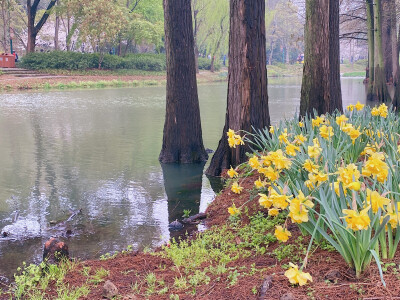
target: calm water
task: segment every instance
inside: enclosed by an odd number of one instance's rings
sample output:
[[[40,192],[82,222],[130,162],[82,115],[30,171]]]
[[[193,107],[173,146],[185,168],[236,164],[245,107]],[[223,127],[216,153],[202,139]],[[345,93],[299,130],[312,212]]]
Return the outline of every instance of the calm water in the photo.
[[[158,156],[161,146],[165,104],[165,87],[150,87],[50,92],[0,94],[0,232],[4,228],[11,234],[6,238],[0,238],[0,275],[10,276],[22,261],[37,262],[41,260],[43,243],[51,236],[58,236],[66,239],[73,257],[91,258],[132,245],[137,249],[146,246],[155,247],[172,237],[168,227],[169,222],[181,217],[184,209],[191,209],[193,213],[204,211],[208,203],[214,199],[214,193],[207,178],[202,175],[204,165],[159,165]],[[205,148],[215,149],[222,132],[225,114],[227,84],[198,86]],[[298,110],[301,80],[297,78],[269,79],[269,95],[271,119],[273,123],[284,117],[291,117]],[[344,105],[358,101],[365,102],[365,93],[362,79],[343,79],[342,85]],[[81,209],[81,213],[70,221],[66,222],[72,212]],[[71,230],[72,234],[67,237],[66,230]]]

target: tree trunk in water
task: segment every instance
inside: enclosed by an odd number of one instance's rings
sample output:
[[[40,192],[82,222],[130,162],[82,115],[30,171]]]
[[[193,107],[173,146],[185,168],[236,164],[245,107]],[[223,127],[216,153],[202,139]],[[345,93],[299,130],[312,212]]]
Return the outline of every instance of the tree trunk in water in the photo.
[[[206,161],[208,157],[203,145],[199,105],[198,98],[195,66],[192,18],[190,1],[184,0],[163,0],[165,23],[165,40],[167,64],[166,110],[166,113],[163,136],[163,143],[159,159],[163,163],[189,163]]]
[[[219,176],[223,170],[232,166],[234,167],[246,160],[246,151],[250,151],[249,146],[239,146],[235,148],[230,148],[228,144],[226,132],[230,129],[237,131],[242,130],[249,132],[254,132],[253,128],[258,129],[268,127],[270,123],[268,104],[266,60],[265,17],[265,0],[232,0],[230,3],[230,16],[228,90],[226,118],[221,140],[208,168],[206,174],[212,176]]]
[[[336,110],[343,111],[342,102],[340,77],[339,38],[339,0],[333,0],[321,1],[317,0],[307,0],[306,5],[305,50],[303,78],[301,91],[300,116],[312,115],[315,109],[317,114],[332,113]]]
[[[384,69],[384,63],[382,41],[382,19],[381,15],[382,11],[381,4],[381,0],[376,0],[374,7],[375,25],[375,35],[374,39],[375,43],[375,56],[374,63],[375,61],[374,72],[375,70],[374,79],[374,84],[373,88],[374,96],[374,100],[378,100],[381,102],[387,101],[390,97],[387,87],[386,83],[386,79]]]
[[[367,85],[368,83],[367,92],[367,100],[373,100],[374,96],[373,95],[374,71],[374,55],[375,57],[374,48],[374,21],[373,4],[373,0],[366,0],[367,25],[368,31],[368,68]]]
[[[383,54],[384,62],[385,82],[389,83],[393,83],[393,72],[392,49],[392,26],[391,15],[392,17],[391,8],[391,0],[381,0],[382,4],[382,36]]]

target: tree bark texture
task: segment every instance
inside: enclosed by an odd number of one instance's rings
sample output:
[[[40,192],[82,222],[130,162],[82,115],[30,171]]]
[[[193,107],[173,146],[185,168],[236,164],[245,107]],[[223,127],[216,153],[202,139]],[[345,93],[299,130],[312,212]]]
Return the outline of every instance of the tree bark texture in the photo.
[[[393,104],[393,106],[398,112],[400,108],[400,82],[399,59],[399,54],[400,46],[399,48],[400,34],[398,37],[396,33],[392,34],[393,63],[394,85],[394,95],[392,100]],[[396,5],[394,0],[392,0],[393,13],[392,20],[392,28],[397,28],[397,23],[395,15],[396,13]],[[400,33],[400,26],[399,28],[399,35]]]
[[[375,54],[374,47],[374,21],[373,4],[373,0],[366,0],[366,13],[367,17],[368,39],[368,68],[367,85],[368,83],[367,92],[367,100],[373,100],[374,96],[373,95],[374,70],[374,58]]]
[[[392,15],[391,8],[392,10],[391,0],[381,0],[382,4],[382,42],[383,50],[384,66],[385,80],[388,84],[393,82],[393,71],[392,50],[392,31],[397,29],[392,29]]]
[[[163,136],[163,143],[159,159],[163,163],[188,163],[206,161],[208,157],[203,145],[201,124],[197,88],[195,65],[192,17],[190,1],[186,0],[164,0],[165,34],[165,40],[167,64],[166,113]]]
[[[374,5],[375,31],[375,35],[374,39],[375,45],[375,55],[374,64],[375,62],[374,71],[374,85],[373,83],[374,100],[377,100],[381,102],[387,101],[390,97],[387,87],[386,82],[386,78],[384,70],[384,58],[382,40],[382,0],[376,0]]]
[[[332,113],[336,110],[343,111],[342,102],[340,76],[339,29],[339,0],[307,0],[306,5],[305,46],[305,51],[302,86],[301,91],[300,116],[312,115],[315,109],[317,114]]]
[[[229,63],[227,107],[225,124],[221,139],[206,174],[212,176],[219,176],[224,169],[236,166],[246,160],[245,152],[250,150],[248,146],[238,146],[235,148],[230,148],[228,144],[226,132],[230,129],[237,131],[242,130],[249,132],[254,132],[253,128],[260,129],[270,126],[270,121],[268,105],[266,57],[265,16],[265,0],[231,0],[230,5]]]

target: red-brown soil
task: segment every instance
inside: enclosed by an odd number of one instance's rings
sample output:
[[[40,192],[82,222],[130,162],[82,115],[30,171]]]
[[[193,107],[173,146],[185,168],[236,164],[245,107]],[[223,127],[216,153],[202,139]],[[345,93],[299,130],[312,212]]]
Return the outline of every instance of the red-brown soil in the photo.
[[[118,288],[120,299],[169,299],[171,293],[179,295],[179,299],[265,299],[269,300],[276,299],[363,299],[367,300],[390,299],[400,299],[400,274],[399,269],[400,257],[398,253],[394,260],[397,270],[390,266],[384,274],[387,287],[382,284],[376,264],[372,263],[370,269],[365,272],[360,279],[356,279],[354,271],[349,268],[337,252],[324,250],[317,247],[313,251],[309,258],[307,266],[304,270],[312,275],[314,281],[302,287],[291,285],[284,275],[286,269],[282,267],[292,261],[293,257],[288,257],[279,262],[274,255],[255,255],[229,263],[226,267],[245,267],[249,271],[251,264],[261,271],[252,275],[240,276],[236,284],[228,286],[228,272],[219,276],[219,281],[215,275],[208,274],[211,278],[209,284],[196,287],[196,296],[190,295],[191,288],[183,291],[174,289],[174,280],[182,275],[180,270],[169,260],[151,254],[141,253],[120,254],[116,258],[107,260],[91,260],[83,262],[73,271],[66,276],[66,282],[72,287],[81,285],[88,279],[83,274],[83,268],[90,267],[91,276],[100,268],[109,269],[109,274],[105,279],[113,282]],[[229,215],[226,209],[234,202],[238,208],[244,203],[249,209],[249,215],[255,210],[259,210],[257,203],[258,197],[248,203],[249,195],[246,188],[251,188],[254,178],[249,178],[240,184],[245,188],[242,194],[237,195],[227,190],[218,195],[207,211],[209,225],[221,226],[227,222]],[[148,287],[145,278],[150,272],[154,273],[158,280],[163,279],[169,289],[166,295],[154,295],[136,294],[132,288],[136,282],[140,285],[142,292]],[[90,284],[91,292],[85,299],[102,299],[103,282],[96,285]],[[291,224],[289,227],[293,235],[287,244],[293,243],[302,234],[296,225]],[[259,298],[265,279],[272,280],[263,298]],[[56,299],[54,286],[47,293],[48,299]],[[277,242],[269,245],[268,252],[279,246]],[[303,245],[308,246],[309,237],[304,237]]]

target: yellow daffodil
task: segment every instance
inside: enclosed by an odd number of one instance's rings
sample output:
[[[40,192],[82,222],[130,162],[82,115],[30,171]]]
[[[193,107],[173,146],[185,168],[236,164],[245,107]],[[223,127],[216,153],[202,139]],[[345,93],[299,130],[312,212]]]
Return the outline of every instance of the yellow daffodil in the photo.
[[[352,128],[346,133],[350,136],[351,140],[352,138],[352,143],[355,144],[355,140],[361,135],[361,133],[358,129]]]
[[[287,144],[289,143],[288,138],[287,128],[285,128],[283,133],[280,133],[282,134],[278,136],[278,138],[281,144],[282,143]]]
[[[377,151],[377,147],[373,146],[372,146],[369,144],[367,144],[364,149],[362,153],[361,151],[361,155],[371,155]]]
[[[368,215],[368,212],[370,208],[370,206],[369,206],[359,212],[355,210],[349,209],[343,209],[342,212],[346,215],[342,218],[344,218],[347,224],[347,228],[349,228],[355,231],[368,229],[369,226],[371,221]]]
[[[260,189],[266,186],[267,184],[267,182],[263,181],[262,182],[260,178],[257,178],[259,179],[255,181],[254,184],[258,190],[259,189]]]
[[[312,276],[308,273],[302,271],[298,269],[298,266],[291,263],[289,263],[290,267],[284,274],[289,280],[289,282],[293,284],[297,284],[300,286],[306,285],[308,281],[312,282]]]
[[[240,214],[240,209],[236,208],[235,204],[232,205],[232,206],[228,208],[228,211],[231,216],[236,216]]]
[[[400,215],[399,208],[400,210],[398,203],[397,206],[397,212],[396,214],[396,209],[393,204],[394,203],[389,203],[389,205],[387,207],[387,215],[384,217],[389,216],[390,218],[388,223],[390,224],[392,228],[397,228],[399,224],[400,220]]]
[[[379,153],[373,153],[371,157],[366,161],[364,166],[362,169],[362,175],[367,176],[371,176],[376,177],[379,182],[384,183],[388,175],[388,171],[389,169],[387,165],[383,160],[383,154]]]
[[[304,137],[301,133],[300,135],[296,135],[295,138],[295,143],[298,145],[300,145],[304,143],[307,139],[308,138]]]
[[[315,164],[309,159],[305,160],[305,161],[303,165],[303,168],[309,172],[318,172],[319,166]]]
[[[277,216],[279,213],[279,209],[275,208],[270,208],[268,211],[268,215],[271,216]]]
[[[227,133],[228,139],[228,141],[229,147],[234,148],[236,148],[237,145],[244,145],[244,143],[241,136],[236,134],[235,133],[232,129],[229,129]]]
[[[352,129],[354,129],[353,125],[349,123],[345,123],[345,124],[341,126],[342,131],[348,134]]]
[[[299,223],[308,222],[309,218],[308,217],[308,210],[305,204],[302,203],[300,199],[296,198],[294,198],[291,202],[289,208],[289,216],[294,223]]]
[[[275,170],[271,167],[266,167],[268,168],[262,167],[264,168],[258,168],[258,172],[268,178],[271,182],[277,180],[279,177],[279,172]]]
[[[354,107],[355,107],[357,111],[359,111],[363,109],[364,108],[364,104],[362,104],[358,101]]]
[[[384,118],[386,118],[388,113],[388,108],[384,103],[382,104],[378,107],[379,115]]]
[[[317,145],[314,144],[313,146],[308,146],[308,153],[309,157],[315,159],[316,161],[322,152],[322,148]]]
[[[345,108],[349,111],[353,111],[355,107],[355,105],[351,104],[352,105],[349,105]]]
[[[272,134],[274,134],[275,130],[273,125],[270,125],[269,132]]]
[[[254,169],[258,169],[260,166],[260,164],[258,156],[254,155],[249,159],[249,162],[248,162],[251,168],[252,167]]]
[[[233,138],[235,134],[234,130],[230,129],[229,129],[227,133],[227,135],[229,138]]]
[[[288,196],[284,194],[282,188],[278,188],[280,191],[280,193],[279,193],[272,187],[271,186],[269,190],[270,192],[269,198],[272,202],[274,207],[278,209],[285,209],[289,204],[290,198],[293,196]]]
[[[300,128],[301,126],[301,129],[304,125],[304,123],[300,121],[299,122],[298,124]]]
[[[374,116],[379,116],[380,114],[380,113],[377,107],[374,107],[371,111],[371,115]]]
[[[383,211],[384,209],[384,207],[388,205],[390,203],[390,199],[384,197],[380,195],[377,191],[373,191],[368,188],[366,190],[366,204],[367,206],[370,205],[373,212],[373,213],[377,213],[380,207]]]
[[[227,173],[230,178],[237,177],[238,175],[238,173],[231,167],[227,172]]]
[[[277,151],[273,152],[269,152],[268,157],[269,161],[274,164],[275,168],[278,170],[285,169],[289,169],[291,165],[291,160],[284,156],[282,149],[278,149]]]
[[[346,186],[348,189],[356,191],[359,191],[361,187],[361,183],[358,181],[354,181],[356,182],[352,182]]]
[[[262,207],[266,208],[270,208],[271,207],[273,203],[272,200],[270,200],[266,194],[261,193],[257,194],[261,197],[259,199],[259,203]]]
[[[325,119],[324,116],[317,116],[316,118],[311,120],[312,121],[312,125],[313,129],[315,127],[317,127],[324,123]]]
[[[288,229],[282,227],[282,226],[279,225],[275,227],[275,232],[274,234],[276,238],[280,241],[284,242],[288,242],[287,241],[291,235],[290,231],[286,230]]]
[[[339,174],[338,181],[338,182],[342,182],[345,188],[351,183],[359,180],[361,174],[360,173],[356,165],[354,164],[350,164],[345,167],[339,167],[337,173]]]
[[[341,116],[336,117],[336,122],[341,128],[346,123],[348,119],[345,115],[341,115]]]
[[[237,183],[239,182],[234,182],[231,187],[231,191],[237,194],[240,194],[242,192],[243,188],[244,187],[242,187]]]
[[[299,147],[292,144],[288,144],[286,147],[286,153],[291,156],[296,156],[296,151],[300,151],[300,148]]]
[[[333,135],[333,129],[330,125],[329,127],[325,125],[324,125],[319,128],[319,129],[321,137],[322,137],[327,140],[329,140]]]
[[[333,185],[335,192],[339,197],[340,195],[340,182],[334,182]],[[343,191],[344,195],[347,195],[347,190],[344,186],[343,188]],[[342,185],[343,187],[343,184]]]

